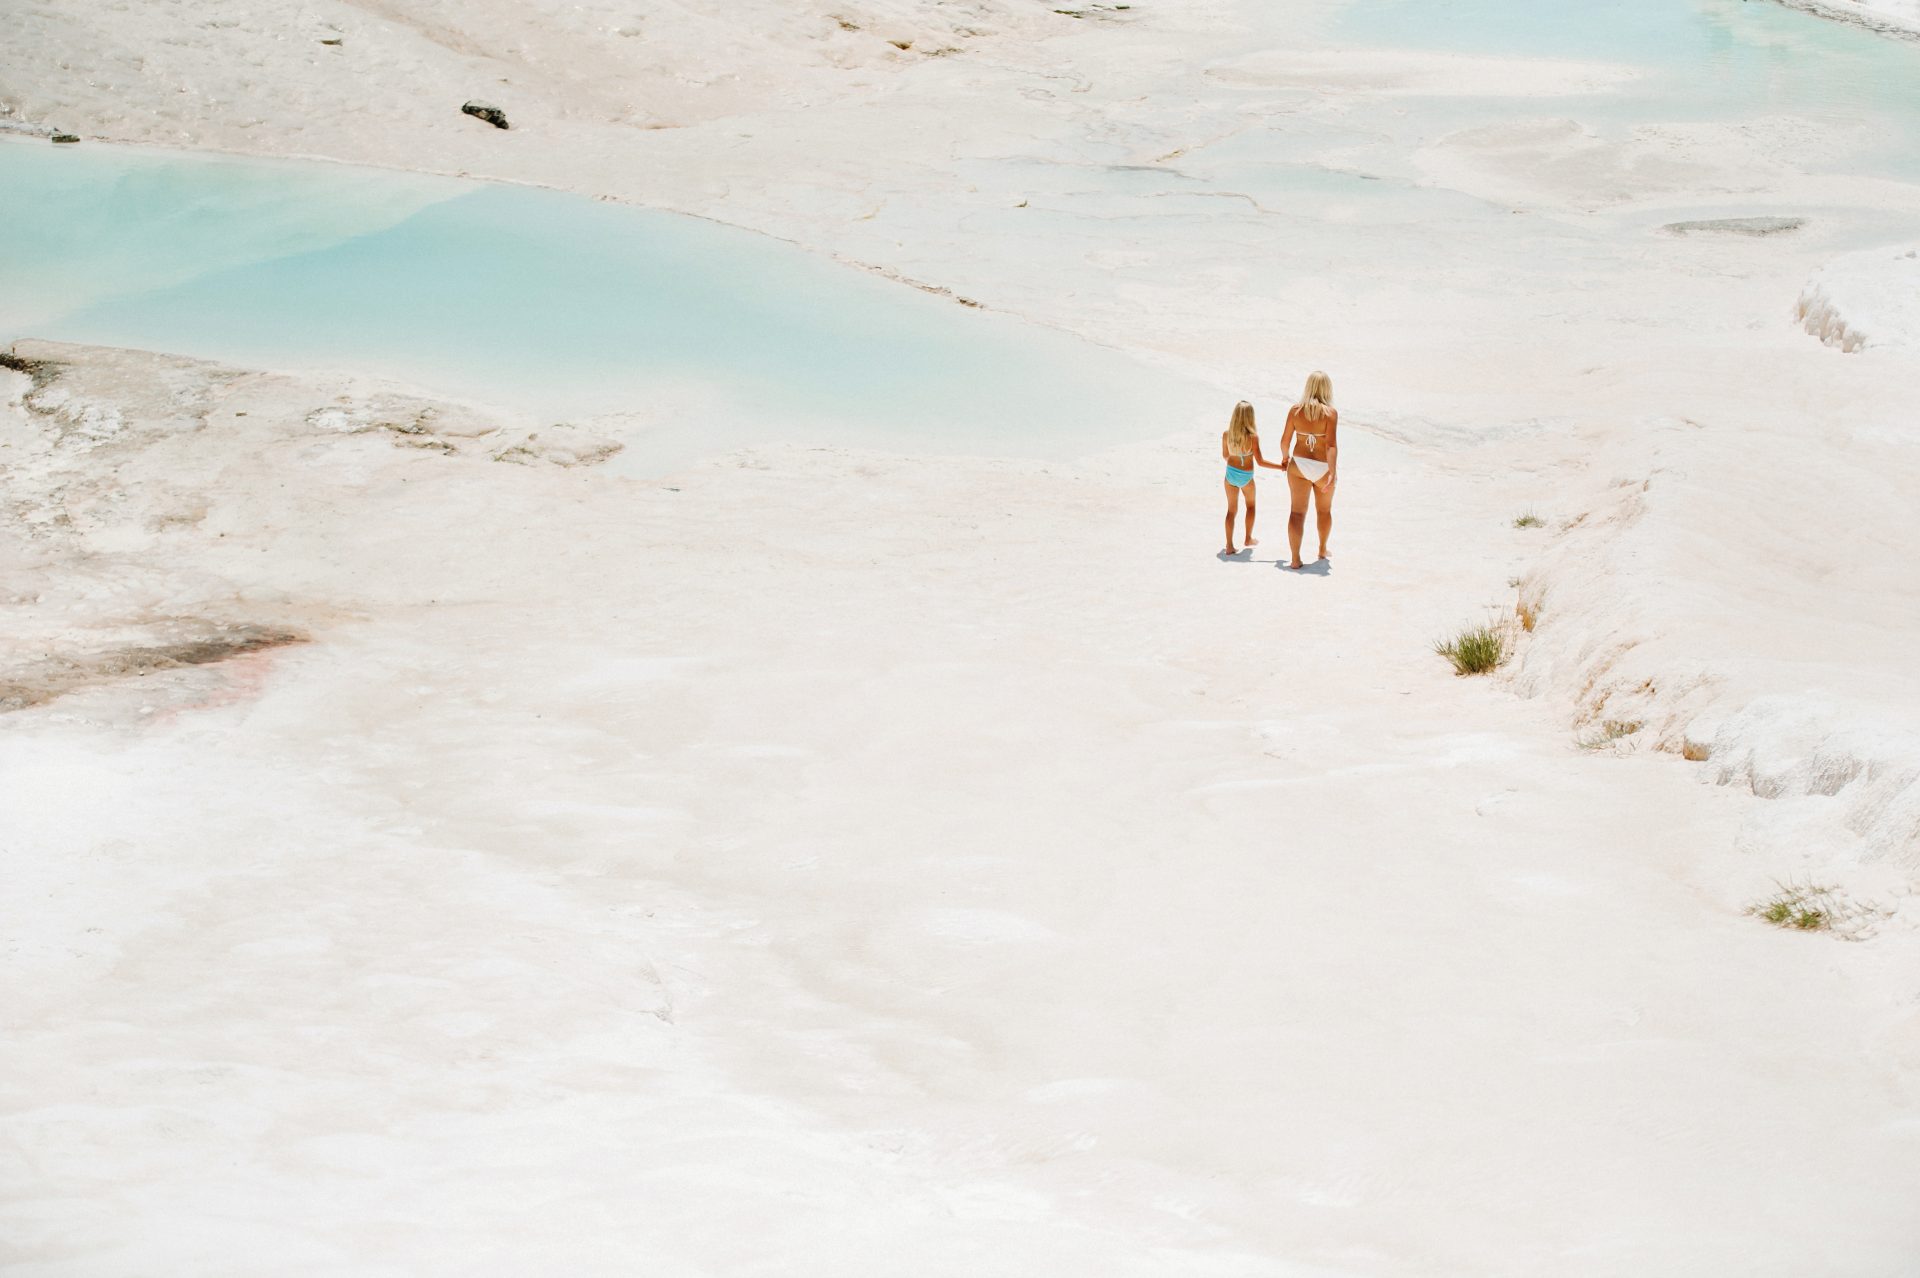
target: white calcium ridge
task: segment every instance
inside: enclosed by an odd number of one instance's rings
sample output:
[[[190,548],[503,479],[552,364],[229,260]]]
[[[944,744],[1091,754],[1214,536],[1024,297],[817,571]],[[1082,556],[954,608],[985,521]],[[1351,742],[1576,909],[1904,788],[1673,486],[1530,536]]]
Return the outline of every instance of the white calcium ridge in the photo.
[[[1801,292],[1795,311],[1806,329],[1826,343],[1849,353],[1875,347],[1920,348],[1920,247],[1902,246],[1847,254],[1821,267],[1810,276]]]

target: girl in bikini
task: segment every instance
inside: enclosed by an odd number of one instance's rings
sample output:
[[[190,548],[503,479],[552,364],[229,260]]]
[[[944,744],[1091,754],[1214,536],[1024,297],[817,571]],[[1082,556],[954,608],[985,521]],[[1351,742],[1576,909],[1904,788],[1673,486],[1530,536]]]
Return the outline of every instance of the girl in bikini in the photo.
[[[1327,560],[1332,518],[1331,504],[1337,475],[1337,419],[1329,376],[1317,370],[1308,376],[1301,399],[1289,409],[1282,441],[1282,454],[1286,457],[1291,499],[1288,529],[1292,570],[1303,567],[1300,553],[1309,496],[1315,508],[1319,539],[1319,559]]]
[[[1225,555],[1231,556],[1239,553],[1234,547],[1234,523],[1243,490],[1245,498],[1244,541],[1249,550],[1258,543],[1253,536],[1256,509],[1255,465],[1284,470],[1284,464],[1267,462],[1261,454],[1253,407],[1245,400],[1234,406],[1228,429],[1222,436],[1222,458],[1226,462],[1225,487],[1227,506],[1225,521]]]

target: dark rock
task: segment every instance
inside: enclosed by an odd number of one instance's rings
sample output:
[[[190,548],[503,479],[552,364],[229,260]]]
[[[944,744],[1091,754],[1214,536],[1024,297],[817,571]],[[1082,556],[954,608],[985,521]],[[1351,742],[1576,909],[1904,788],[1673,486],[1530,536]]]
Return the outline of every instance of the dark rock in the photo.
[[[504,112],[499,108],[482,102],[470,100],[461,108],[464,113],[474,116],[504,131],[510,127]]]
[[[342,38],[324,38],[319,41],[324,45],[331,46],[340,46],[344,43]]]
[[[51,137],[52,142],[58,144],[78,144],[82,139],[77,135],[69,133],[54,133]]]
[[[26,358],[16,355],[10,350],[0,351],[0,368],[25,374],[30,377],[36,390],[50,384],[57,379],[61,365],[51,361]]]

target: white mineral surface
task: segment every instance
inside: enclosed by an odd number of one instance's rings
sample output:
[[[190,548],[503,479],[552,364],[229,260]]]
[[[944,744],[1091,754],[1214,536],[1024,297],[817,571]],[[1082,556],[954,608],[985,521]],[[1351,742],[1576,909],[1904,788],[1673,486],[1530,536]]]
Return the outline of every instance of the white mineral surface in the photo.
[[[711,217],[1101,342],[1221,388],[1220,416],[1057,461],[776,441],[650,471],[624,418],[570,421],[379,381],[21,339],[0,376],[0,1034],[0,1266],[10,1275],[1506,1275],[1904,1276],[1920,1253],[1920,772],[1919,355],[1895,310],[1848,254],[1914,238],[1920,186],[1862,161],[1883,121],[1848,104],[1715,118],[1636,105],[1645,73],[1621,61],[1376,47],[1340,34],[1333,4],[1031,5],[1010,0],[668,3],[23,0],[6,15],[0,146],[49,146],[32,132],[536,183]],[[1344,417],[1332,564],[1284,574],[1285,486],[1262,472],[1257,553],[1220,562],[1218,432],[1235,397],[1257,402],[1269,441],[1308,369],[1331,370]],[[1515,657],[1491,679],[1454,678],[1433,640],[1488,618],[1509,630]],[[1788,882],[1836,890],[1838,934],[1774,930],[1746,912]],[[1791,235],[1672,233],[1665,226],[1801,218]],[[507,132],[459,112],[471,97],[503,108]]]

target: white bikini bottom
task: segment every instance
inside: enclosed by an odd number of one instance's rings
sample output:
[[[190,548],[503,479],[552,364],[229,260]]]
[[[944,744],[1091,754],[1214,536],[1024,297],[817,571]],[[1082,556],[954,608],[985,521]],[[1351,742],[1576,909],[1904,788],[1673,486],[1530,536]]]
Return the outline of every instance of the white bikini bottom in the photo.
[[[1324,461],[1295,454],[1291,460],[1296,470],[1311,483],[1318,483],[1328,473],[1328,465]]]

